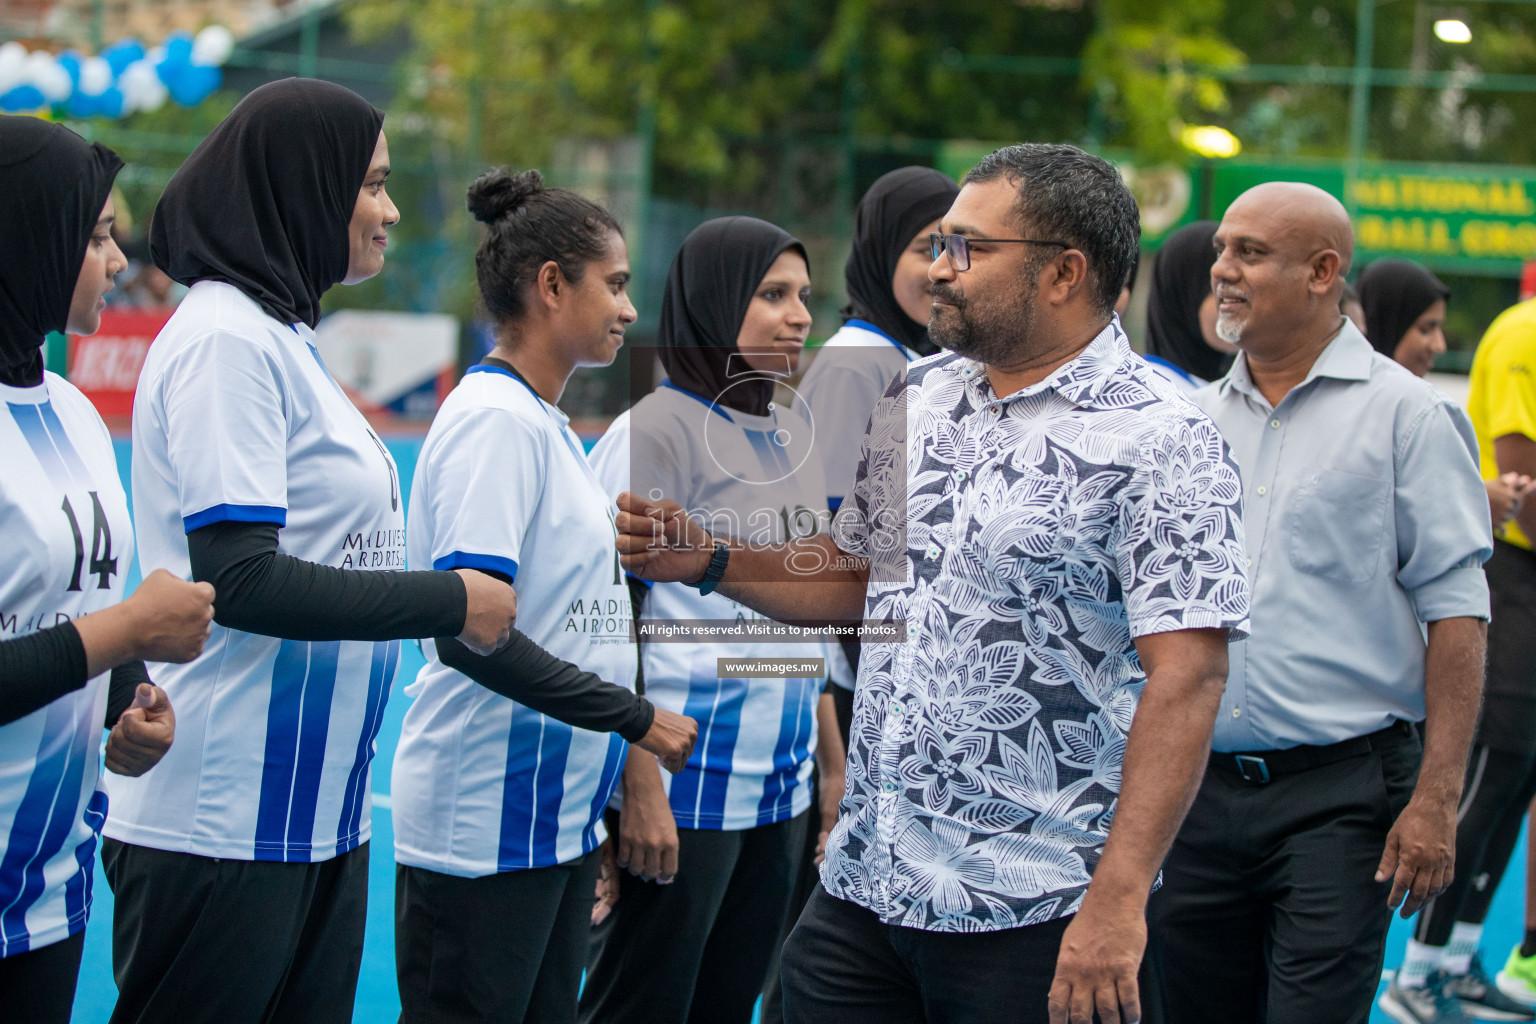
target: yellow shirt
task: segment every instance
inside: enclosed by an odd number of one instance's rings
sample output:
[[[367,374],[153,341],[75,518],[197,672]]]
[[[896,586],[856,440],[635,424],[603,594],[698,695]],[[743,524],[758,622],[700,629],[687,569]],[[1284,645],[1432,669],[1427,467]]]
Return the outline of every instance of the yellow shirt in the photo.
[[[1512,434],[1522,434],[1536,441],[1536,300],[1528,300],[1506,310],[1489,327],[1476,351],[1471,372],[1468,411],[1479,445],[1481,474],[1486,481],[1499,476],[1494,449],[1494,439]],[[1512,521],[1494,532],[1500,538],[1530,551],[1534,545]]]

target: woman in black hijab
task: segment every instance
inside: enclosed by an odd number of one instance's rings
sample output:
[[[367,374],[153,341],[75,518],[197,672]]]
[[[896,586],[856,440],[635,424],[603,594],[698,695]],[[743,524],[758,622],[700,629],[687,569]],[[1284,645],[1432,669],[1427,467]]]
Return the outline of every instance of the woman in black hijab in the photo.
[[[664,782],[653,758],[629,758],[623,770],[618,842],[620,894],[588,975],[579,1013],[583,1022],[647,1021],[653,1024],[749,1024],[781,932],[810,832],[822,832],[809,787],[813,757],[840,797],[844,756],[832,707],[819,678],[718,678],[720,660],[824,654],[823,649],[749,638],[705,645],[641,642],[645,695],[659,708],[696,717],[701,739],[685,769]],[[810,426],[796,411],[773,405],[773,384],[792,375],[810,326],[808,265],[802,243],[774,225],[744,216],[709,221],[689,235],[671,266],[660,318],[660,355],[670,377],[614,422],[592,453],[592,465],[608,494],[660,492],[734,536],[775,544],[814,533],[825,519],[825,487]],[[636,617],[644,638],[648,625],[694,619],[767,624],[754,613],[704,585],[660,584],[640,592]]]
[[[201,651],[211,617],[212,588],[153,572],[127,601],[122,600],[131,543],[126,501],[106,427],[85,396],[59,376],[44,371],[41,349],[46,334],[59,330],[87,336],[98,329],[105,296],[126,262],[110,234],[115,211],[109,190],[123,162],[109,150],[37,118],[0,115],[0,297],[0,396],[9,411],[0,422],[0,516],[6,542],[0,550],[0,609],[6,609],[9,639],[0,642],[0,900],[0,1004],[7,1019],[66,1024],[71,1017],[105,796],[99,773],[102,725],[111,729],[104,760],[109,772],[140,775],[161,760],[174,734],[174,715],[163,690],[150,684],[142,660],[184,661]],[[88,565],[80,529],[82,516],[91,541]]]
[[[1209,272],[1215,261],[1213,242],[1218,223],[1211,221],[1196,221],[1171,233],[1157,252],[1151,271],[1151,290],[1148,302],[1148,337],[1146,359],[1174,383],[1188,390],[1224,375],[1231,365],[1235,348],[1219,340],[1214,332],[1215,308]]]
[[[389,169],[382,114],[355,94],[331,83],[289,78],[248,94],[173,175],[156,210],[150,240],[156,264],[190,290],[150,350],[135,398],[133,477],[141,559],[217,587],[216,625],[201,660],[159,674],[183,715],[167,770],[111,787],[113,812],[102,859],[115,894],[115,972],[120,994],[113,1022],[177,1020],[350,1022],[362,949],[367,887],[370,763],[403,638],[435,637],[488,653],[508,642],[516,602],[510,585],[474,570],[404,573],[404,518],[397,469],[383,444],[324,369],[313,337],[323,293],[337,283],[362,281],[382,270],[387,230],[399,217],[384,188]]]
[[[802,269],[807,261],[803,244],[778,227],[752,217],[727,217],[706,222],[688,236],[674,261],[668,277],[659,324],[659,355],[672,386],[753,416],[768,416],[776,382],[789,379],[797,367],[803,342],[745,350],[738,346],[740,332],[759,285],[781,255],[791,251],[799,256]]]
[[[1386,259],[1374,262],[1363,270],[1357,284],[1360,302],[1365,316],[1365,333],[1375,349],[1422,378],[1431,370],[1437,356],[1447,350],[1443,329],[1450,290],[1424,266],[1408,260]]]

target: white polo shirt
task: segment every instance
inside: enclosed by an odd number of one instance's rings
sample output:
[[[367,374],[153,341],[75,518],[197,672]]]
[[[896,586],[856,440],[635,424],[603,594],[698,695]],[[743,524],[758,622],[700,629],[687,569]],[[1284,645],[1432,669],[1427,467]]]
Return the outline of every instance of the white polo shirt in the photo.
[[[109,434],[91,403],[65,380],[48,372],[42,384],[29,388],[0,387],[0,538],[0,640],[19,638],[120,602],[135,549],[131,525]],[[91,901],[94,853],[108,804],[99,766],[109,673],[0,729],[0,958],[40,948],[72,936],[85,927]]]
[[[405,524],[397,470],[386,449],[322,364],[308,326],[278,322],[232,285],[204,280],[195,285],[152,345],[139,381],[134,405],[132,478],[142,567],[191,578],[186,533],[219,521],[270,522],[280,525],[279,551],[297,559],[345,569],[404,569]],[[321,861],[347,851],[370,838],[370,773],[375,741],[399,658],[399,642],[281,640],[214,625],[203,654],[190,664],[150,666],[177,709],[177,740],[159,767],[141,778],[112,777],[109,788],[116,812],[106,834],[131,844],[210,857],[297,862]]]
[[[816,705],[826,677],[774,678],[719,678],[718,659],[827,659],[834,644],[769,642],[680,643],[645,640],[641,646],[646,696],[655,706],[697,719],[700,734],[685,770],[663,780],[679,828],[737,830],[775,823],[805,812],[810,802],[809,781],[816,742]],[[774,408],[768,416],[752,416],[711,403],[666,383],[615,420],[591,454],[593,465],[611,497],[629,489],[644,497],[668,497],[701,514],[712,532],[770,545],[826,529],[825,484],[809,424],[789,409]],[[639,623],[685,620],[764,620],[760,614],[718,593],[703,595],[683,584],[661,583],[651,586]]]
[[[618,563],[613,505],[595,477],[563,411],[542,401],[525,382],[498,367],[473,367],[438,411],[417,462],[408,532],[409,563],[416,569],[490,568],[513,578],[518,595],[518,629],[549,652],[618,685],[633,689],[637,663],[630,598]],[[397,862],[467,878],[563,863],[590,852],[607,837],[600,817],[619,781],[628,745],[617,735],[573,728],[493,692],[438,661],[433,643],[425,641],[427,663],[405,692],[415,699],[407,714],[391,777]]]

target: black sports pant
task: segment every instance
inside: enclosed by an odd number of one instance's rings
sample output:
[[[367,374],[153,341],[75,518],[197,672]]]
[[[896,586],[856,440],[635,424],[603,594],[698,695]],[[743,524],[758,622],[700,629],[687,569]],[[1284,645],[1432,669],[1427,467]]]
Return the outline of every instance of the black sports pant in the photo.
[[[1165,888],[1152,899],[1152,927],[1161,946],[1164,1009],[1168,1020],[1180,1024],[1364,1024],[1378,986],[1390,916],[1386,902],[1392,882],[1373,881],[1388,831],[1409,800],[1416,782],[1421,752],[1416,733],[1404,727],[1372,739],[1369,749],[1356,756],[1254,784],[1211,765],[1163,869]]]
[[[1432,946],[1446,946],[1457,921],[1482,924],[1514,850],[1527,809],[1536,792],[1536,751],[1520,754],[1479,745],[1473,747],[1458,815],[1455,876],[1451,885],[1421,910],[1414,930],[1414,939]]]
[[[120,994],[110,1024],[350,1024],[363,946],[367,904],[368,843],[330,860],[307,864],[215,859],[136,846],[106,838],[102,852],[104,871],[114,894],[114,973]]]
[[[1458,819],[1455,878],[1450,888],[1421,911],[1414,938],[1434,946],[1446,945],[1457,920],[1481,924],[1516,845],[1522,821],[1536,789],[1536,554],[1496,539],[1494,554],[1486,564],[1492,614],[1488,627],[1487,675],[1483,708],[1469,764]]]
[[[784,947],[782,967],[785,1024],[1047,1024],[1048,1000],[1061,940],[1071,918],[1000,931],[965,933],[939,933],[885,924],[870,910],[834,897],[818,885]]]
[[[0,1021],[14,1021],[29,1024],[70,1024],[85,934],[83,929],[71,937],[46,946],[0,959]]]
[[[621,871],[619,900],[596,945],[580,1007],[582,1024],[749,1024],[775,947],[778,943],[803,851],[810,810],[783,822],[737,831],[679,829],[679,869],[674,883],[658,886]]]
[[[575,1019],[577,998],[588,949],[600,850],[562,864],[468,879],[405,865],[397,868],[396,903],[396,963],[402,1024],[568,1024]]]

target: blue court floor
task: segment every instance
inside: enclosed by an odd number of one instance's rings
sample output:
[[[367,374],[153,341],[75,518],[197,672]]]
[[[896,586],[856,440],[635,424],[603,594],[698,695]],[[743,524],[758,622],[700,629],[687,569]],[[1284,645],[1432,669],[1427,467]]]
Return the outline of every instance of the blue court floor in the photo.
[[[374,798],[373,833],[371,845],[369,915],[354,1017],[355,1024],[384,1024],[398,1018],[399,1004],[395,983],[393,947],[393,898],[394,888],[393,831],[389,803],[390,768],[408,701],[401,692],[423,663],[420,654],[411,644],[405,644],[394,689],[378,741],[378,752],[373,774]],[[117,995],[111,971],[110,927],[113,899],[98,862],[94,901],[73,1017],[74,1024],[105,1024]],[[1523,835],[1509,871],[1497,892],[1487,924],[1483,943],[1485,961],[1490,973],[1500,968],[1512,945],[1522,938],[1525,842]],[[407,502],[420,444],[420,438],[385,438],[399,468]],[[1394,918],[1386,960],[1389,969],[1400,962],[1413,922]],[[129,477],[129,444],[125,438],[115,442],[125,487]],[[1378,1009],[1372,1015],[1371,1024],[1392,1024]],[[138,581],[139,573],[135,563],[130,575],[130,587]]]

